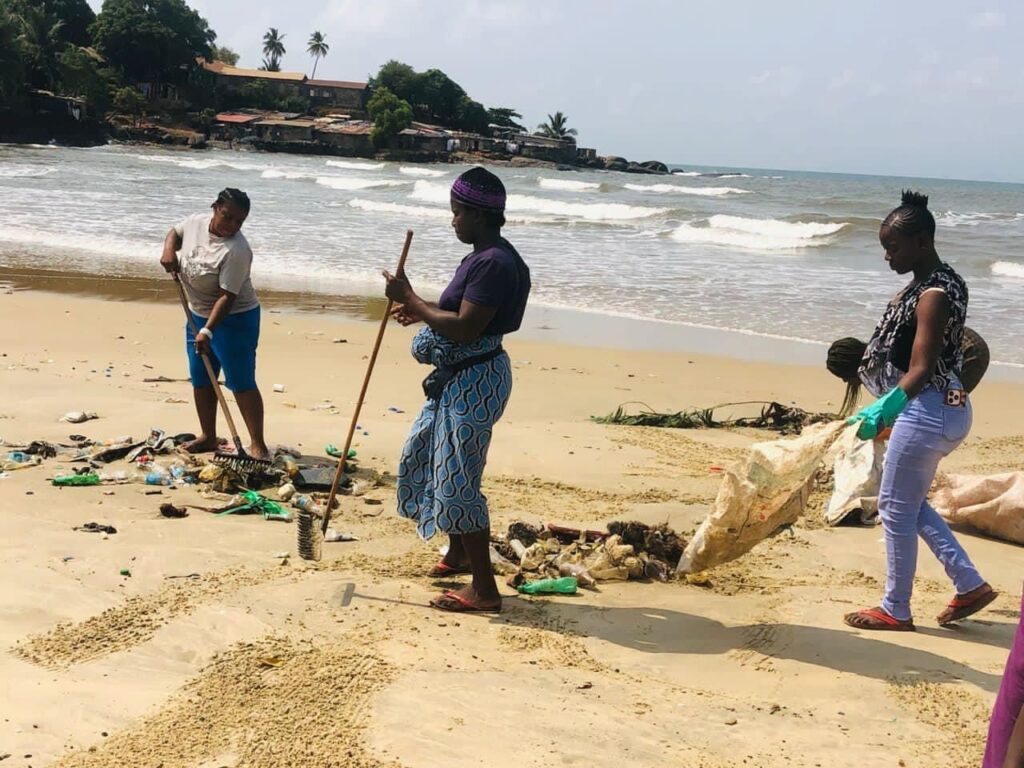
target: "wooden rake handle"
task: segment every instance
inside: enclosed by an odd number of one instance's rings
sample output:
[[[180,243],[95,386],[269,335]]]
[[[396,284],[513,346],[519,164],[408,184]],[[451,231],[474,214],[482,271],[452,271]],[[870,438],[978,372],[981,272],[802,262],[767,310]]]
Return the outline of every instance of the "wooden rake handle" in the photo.
[[[336,472],[332,482],[322,524],[322,533],[326,534],[338,488],[344,473],[346,461],[358,422],[364,400],[386,328],[388,324],[393,306],[393,301],[388,299],[385,311],[381,321],[362,385],[357,401]],[[396,275],[403,272],[413,236],[413,230],[407,230],[404,244],[396,271]]]
[[[211,362],[205,353],[199,353],[201,357],[222,412],[227,422],[234,445],[241,458],[245,458],[246,455],[242,448],[241,440],[230,411],[228,408],[226,400]],[[190,308],[179,274],[175,271],[171,273],[178,290],[179,297],[189,325],[195,338],[198,339],[199,335],[198,329]]]

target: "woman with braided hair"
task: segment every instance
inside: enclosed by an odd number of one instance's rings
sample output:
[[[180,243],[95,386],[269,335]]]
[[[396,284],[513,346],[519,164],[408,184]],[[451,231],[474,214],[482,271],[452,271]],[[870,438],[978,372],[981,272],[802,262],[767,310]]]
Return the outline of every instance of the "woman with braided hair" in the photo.
[[[436,577],[472,573],[472,582],[462,589],[447,591],[430,603],[437,609],[458,612],[500,612],[502,599],[493,576],[490,558],[490,532],[487,499],[479,490],[494,424],[500,419],[509,398],[512,382],[510,359],[502,347],[503,336],[520,328],[531,286],[529,269],[514,247],[502,235],[506,192],[499,178],[478,166],[462,174],[451,187],[452,225],[459,240],[473,247],[436,303],[423,300],[412,288],[405,274],[385,274],[387,296],[399,305],[394,314],[401,324],[426,323],[412,343],[414,359],[435,368],[422,384],[427,401],[413,425],[401,457],[397,481],[399,514],[415,521],[421,538],[428,539],[440,531],[449,535],[449,551],[429,574]]]
[[[863,354],[858,372],[861,383],[878,399],[848,420],[859,425],[858,437],[873,440],[890,427],[892,431],[886,452],[879,498],[879,515],[884,526],[887,560],[886,590],[881,605],[845,615],[846,624],[864,630],[914,631],[910,602],[917,561],[918,536],[922,537],[943,565],[957,592],[954,598],[936,620],[945,626],[976,613],[994,600],[998,593],[983,579],[948,526],[926,500],[939,462],[964,440],[972,423],[971,402],[961,380],[964,327],[968,301],[967,285],[951,266],[941,261],[934,246],[935,222],[924,195],[905,190],[901,205],[892,211],[881,225],[879,237],[889,267],[898,274],[912,274],[914,279],[891,300]]]

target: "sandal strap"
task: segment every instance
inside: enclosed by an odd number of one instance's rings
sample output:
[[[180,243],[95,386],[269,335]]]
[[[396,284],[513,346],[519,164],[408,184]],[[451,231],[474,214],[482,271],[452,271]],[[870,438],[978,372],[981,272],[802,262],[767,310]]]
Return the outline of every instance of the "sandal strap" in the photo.
[[[872,618],[890,626],[896,626],[906,623],[891,616],[882,610],[873,608],[859,610],[856,615]]]

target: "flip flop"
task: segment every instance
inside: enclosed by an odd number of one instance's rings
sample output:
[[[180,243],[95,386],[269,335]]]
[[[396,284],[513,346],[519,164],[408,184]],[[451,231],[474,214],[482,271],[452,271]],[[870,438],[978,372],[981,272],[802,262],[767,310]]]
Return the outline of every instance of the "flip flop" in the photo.
[[[843,621],[848,625],[857,629],[873,631],[915,631],[916,628],[912,621],[905,621],[894,618],[880,608],[866,608],[853,613],[846,614]],[[858,619],[865,619],[877,622],[873,625],[861,623],[856,623]]]
[[[456,567],[448,565],[442,560],[435,565],[428,574],[428,576],[437,578],[471,573],[471,569],[467,566],[463,567]]]
[[[501,606],[493,607],[486,607],[480,606],[460,596],[456,593],[452,591],[446,591],[440,598],[436,598],[430,601],[430,607],[443,611],[459,613],[468,612],[491,613],[501,613]],[[450,602],[445,603],[446,600]]]
[[[998,592],[990,587],[988,591],[982,593],[972,598],[956,597],[949,602],[948,608],[953,610],[949,617],[943,622],[941,613],[937,620],[940,626],[947,626],[975,614],[993,602],[998,596]]]

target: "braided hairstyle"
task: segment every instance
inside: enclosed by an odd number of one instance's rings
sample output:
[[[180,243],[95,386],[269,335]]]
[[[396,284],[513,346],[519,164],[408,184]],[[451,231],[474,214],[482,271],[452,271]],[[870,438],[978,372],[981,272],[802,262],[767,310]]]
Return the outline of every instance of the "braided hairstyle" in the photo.
[[[902,191],[901,205],[891,211],[883,222],[882,226],[888,226],[892,229],[904,235],[913,236],[923,234],[934,240],[936,222],[928,207],[929,196],[908,189]]]
[[[835,341],[828,350],[826,361],[826,368],[834,375],[846,381],[846,391],[839,415],[842,419],[852,414],[858,404],[861,386],[858,373],[867,345],[861,340],[851,337],[847,337]]]
[[[251,203],[248,195],[244,192],[236,188],[225,188],[219,193],[217,198],[211,207],[221,204],[231,204],[235,206],[246,214],[250,212]]]

